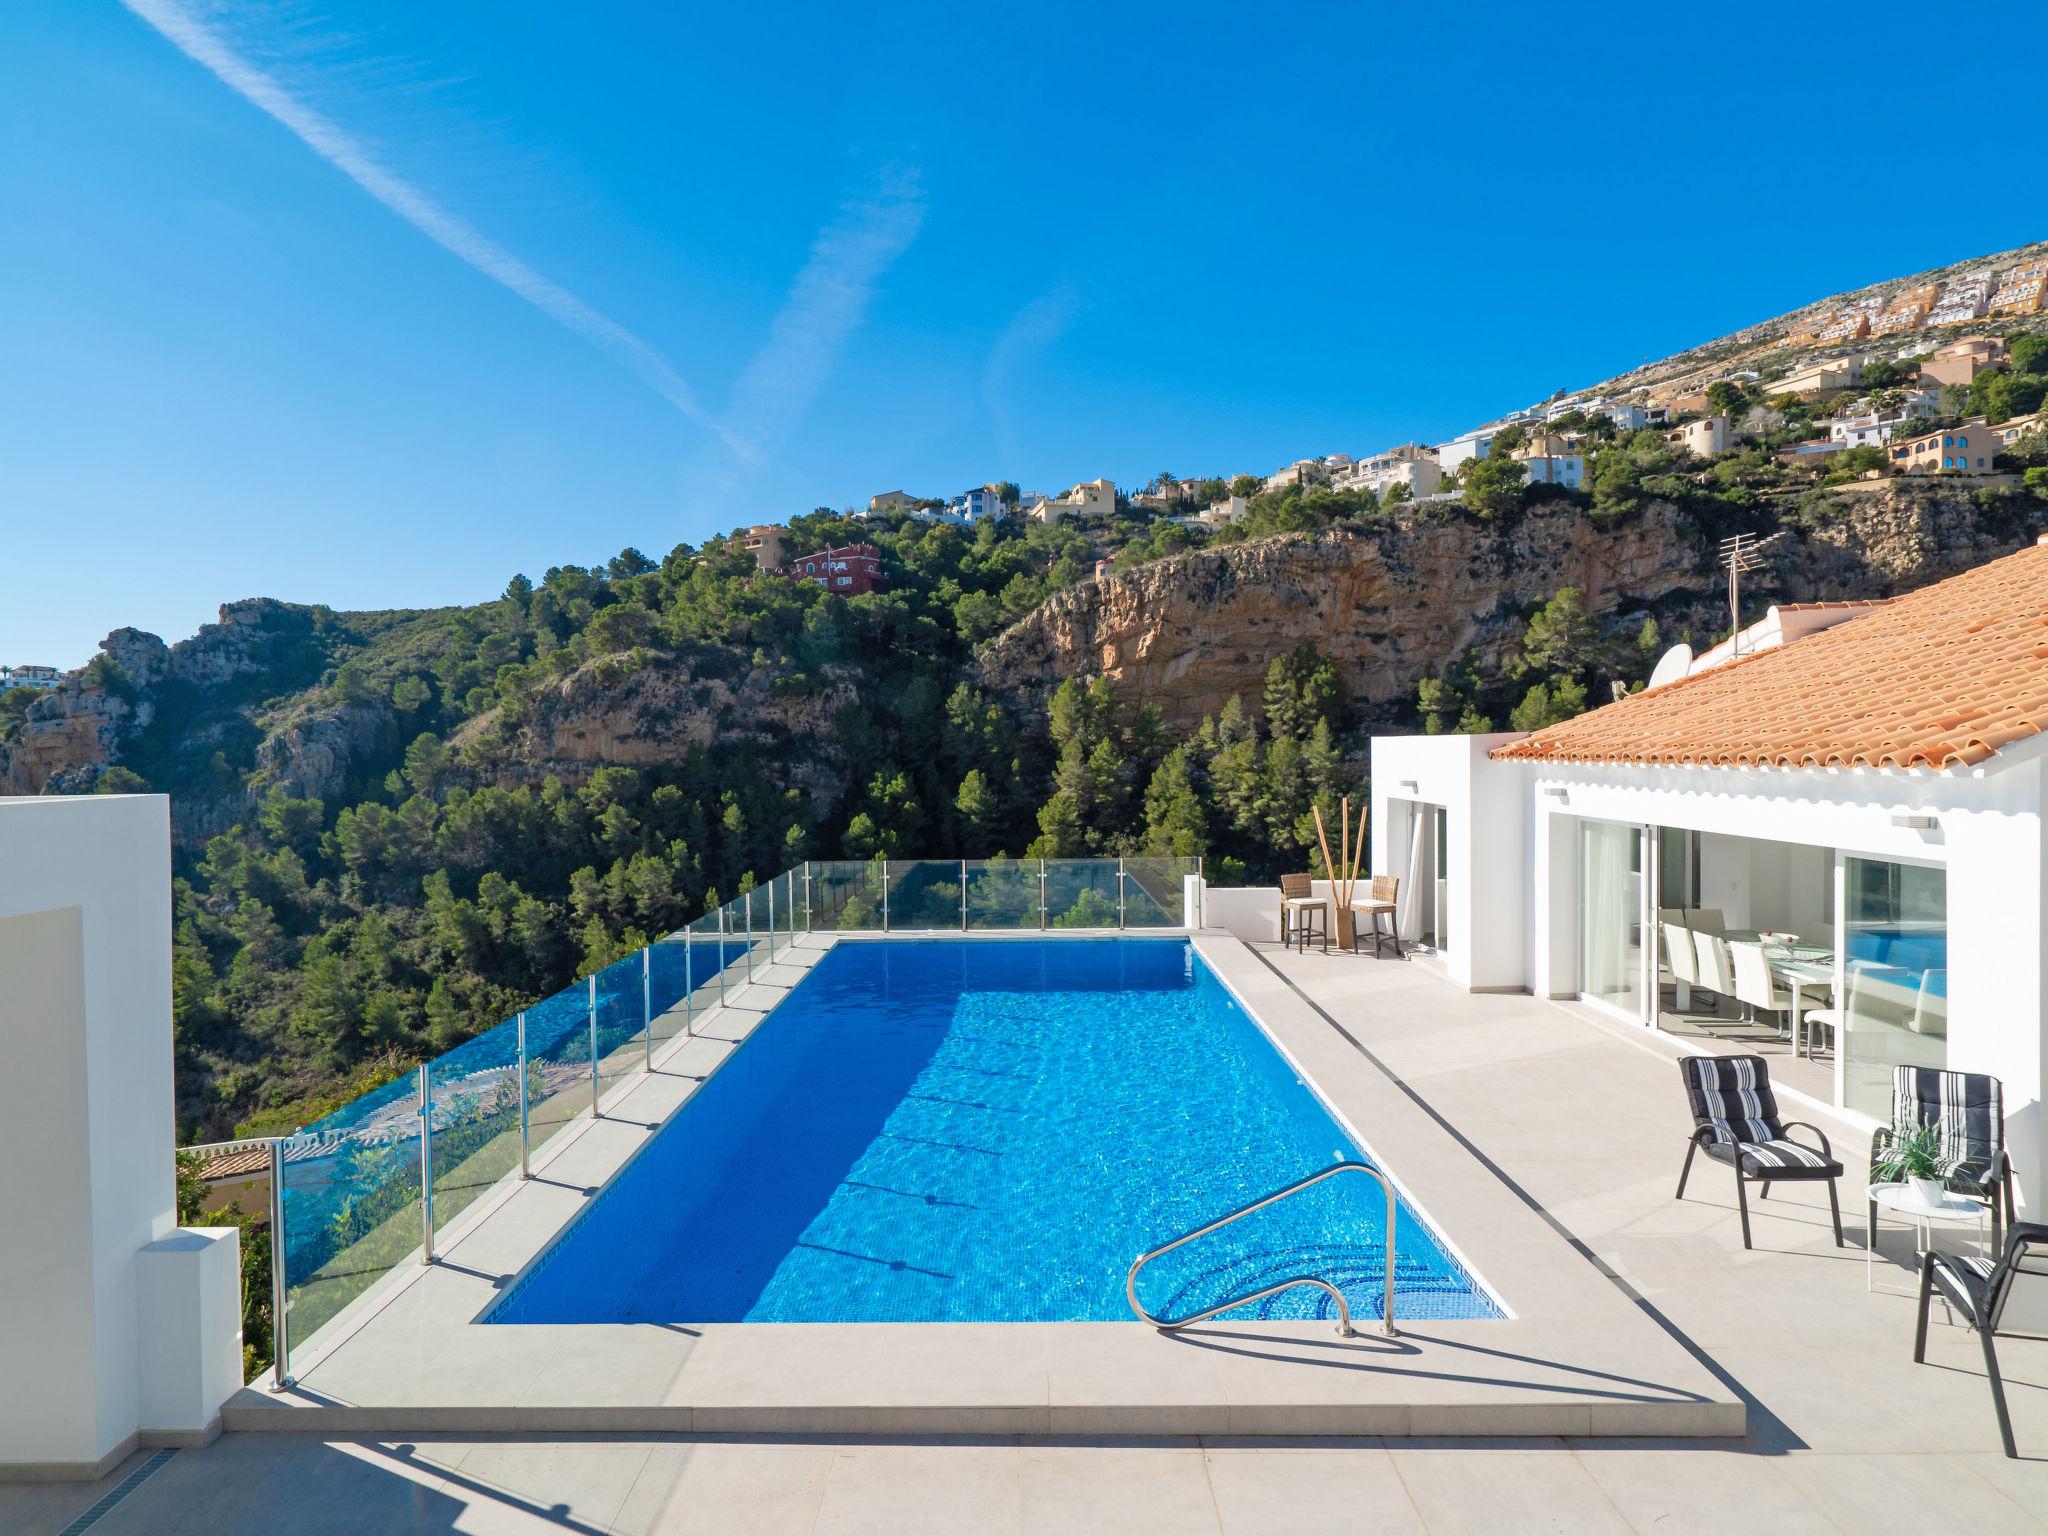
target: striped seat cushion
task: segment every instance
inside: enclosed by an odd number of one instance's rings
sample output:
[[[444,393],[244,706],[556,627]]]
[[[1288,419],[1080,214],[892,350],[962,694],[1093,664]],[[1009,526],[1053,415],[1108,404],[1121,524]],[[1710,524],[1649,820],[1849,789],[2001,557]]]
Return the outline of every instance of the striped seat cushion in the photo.
[[[1746,1172],[1769,1173],[1774,1177],[1833,1176],[1842,1172],[1840,1165],[1812,1148],[1781,1137],[1759,1142],[1708,1142],[1704,1147],[1709,1156],[1721,1161],[1733,1163],[1738,1159]]]

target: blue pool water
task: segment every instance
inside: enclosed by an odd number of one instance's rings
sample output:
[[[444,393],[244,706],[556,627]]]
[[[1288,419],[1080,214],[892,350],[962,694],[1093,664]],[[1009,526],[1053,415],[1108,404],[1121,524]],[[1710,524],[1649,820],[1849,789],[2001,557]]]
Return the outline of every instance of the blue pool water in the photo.
[[[845,942],[835,947],[491,1312],[491,1323],[1129,1320],[1124,1276],[1138,1253],[1333,1161],[1362,1154],[1184,939]],[[1182,1315],[1272,1280],[1307,1271],[1336,1279],[1358,1316],[1379,1316],[1385,1205],[1377,1181],[1355,1176],[1327,1181],[1159,1260],[1141,1277],[1141,1297],[1155,1314]],[[1404,1203],[1398,1214],[1397,1314],[1433,1318],[1496,1317],[1499,1309]],[[1323,1292],[1299,1287],[1245,1310],[1259,1317],[1323,1317],[1331,1306]]]

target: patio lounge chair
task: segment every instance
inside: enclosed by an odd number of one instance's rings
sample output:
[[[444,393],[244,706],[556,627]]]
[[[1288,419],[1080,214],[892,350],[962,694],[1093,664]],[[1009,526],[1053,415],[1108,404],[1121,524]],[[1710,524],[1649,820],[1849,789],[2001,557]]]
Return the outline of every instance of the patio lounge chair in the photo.
[[[1752,1246],[1745,1186],[1748,1181],[1761,1184],[1760,1198],[1767,1198],[1771,1183],[1827,1181],[1836,1246],[1844,1246],[1836,1185],[1844,1170],[1834,1158],[1825,1133],[1809,1123],[1780,1121],[1764,1059],[1755,1055],[1685,1057],[1678,1062],[1695,1123],[1675,1197],[1682,1199],[1695,1153],[1703,1149],[1711,1159],[1728,1164],[1734,1170],[1745,1249]],[[1789,1139],[1787,1132],[1795,1128],[1807,1129],[1820,1143],[1818,1150]]]
[[[1997,1260],[1932,1251],[1923,1252],[1914,1353],[1915,1363],[1924,1363],[1931,1298],[1936,1286],[1979,1337],[2005,1455],[2018,1458],[1994,1342],[2017,1276],[2048,1276],[2048,1226],[2031,1222],[2013,1224],[2009,1241]]]
[[[1280,877],[1281,903],[1281,938],[1284,948],[1297,936],[1304,951],[1314,925],[1307,920],[1312,916],[1320,920],[1324,950],[1328,948],[1329,899],[1313,895],[1313,877],[1308,874],[1285,874]]]
[[[1890,1143],[1904,1129],[1918,1125],[1933,1125],[1939,1133],[1943,1184],[1948,1191],[1984,1202],[1990,1210],[1993,1253],[2000,1250],[2002,1225],[2011,1223],[2014,1215],[2010,1160],[2004,1144],[2001,1081],[1994,1076],[1899,1064],[1894,1070],[1894,1102],[1892,1126],[1879,1128],[1872,1138],[1872,1181]],[[1871,1231],[1875,1229],[1875,1203],[1871,1202]]]

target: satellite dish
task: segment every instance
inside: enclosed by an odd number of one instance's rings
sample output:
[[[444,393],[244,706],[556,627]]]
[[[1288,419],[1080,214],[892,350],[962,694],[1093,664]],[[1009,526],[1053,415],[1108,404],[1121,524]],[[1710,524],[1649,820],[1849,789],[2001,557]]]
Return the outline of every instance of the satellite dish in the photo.
[[[1695,657],[1689,644],[1680,642],[1666,651],[1655,666],[1647,683],[1647,689],[1655,689],[1686,677]]]

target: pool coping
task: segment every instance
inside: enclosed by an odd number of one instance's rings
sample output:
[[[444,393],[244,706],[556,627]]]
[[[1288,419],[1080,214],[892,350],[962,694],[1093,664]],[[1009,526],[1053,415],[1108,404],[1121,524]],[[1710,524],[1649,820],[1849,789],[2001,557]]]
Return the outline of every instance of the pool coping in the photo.
[[[1338,1339],[1329,1323],[1213,1321],[1167,1337],[1139,1323],[487,1324],[476,1321],[835,943],[871,940],[820,934],[800,941],[655,1055],[653,1072],[634,1075],[534,1157],[532,1181],[507,1178],[445,1233],[435,1265],[404,1264],[327,1324],[296,1357],[297,1383],[283,1392],[245,1387],[222,1412],[227,1429],[316,1433],[539,1432],[938,1435],[1741,1436],[1746,1414],[1737,1393],[1608,1281],[1402,1087],[1247,946],[1223,933],[1150,930],[1127,937],[1187,939],[1336,1117],[1395,1176],[1403,1197],[1512,1315],[1497,1319],[1400,1323],[1401,1337]],[[1118,935],[1092,931],[979,935],[938,930],[887,938],[1091,940]]]

